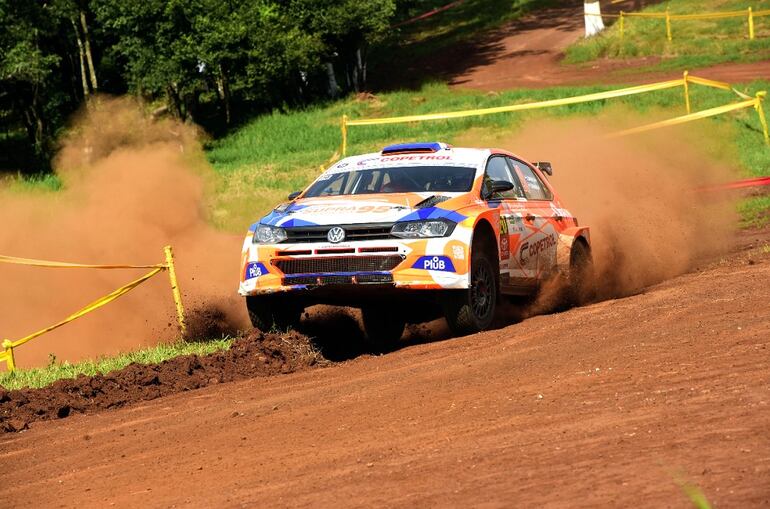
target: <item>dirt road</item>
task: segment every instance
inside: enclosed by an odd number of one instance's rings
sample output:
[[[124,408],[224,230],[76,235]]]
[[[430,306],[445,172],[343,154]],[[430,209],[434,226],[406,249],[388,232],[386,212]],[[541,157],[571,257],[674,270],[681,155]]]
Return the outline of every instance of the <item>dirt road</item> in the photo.
[[[584,37],[584,22],[582,14],[582,1],[568,7],[541,10],[505,25],[498,29],[435,55],[411,63],[408,69],[389,70],[381,76],[375,76],[375,84],[380,87],[417,87],[425,80],[444,80],[454,87],[493,91],[515,88],[542,88],[556,86],[622,83],[637,84],[680,78],[683,70],[660,72],[628,72],[636,69],[651,66],[660,61],[660,57],[650,57],[627,59],[601,59],[589,64],[573,65],[562,64],[565,48]],[[751,63],[729,63],[689,70],[694,73],[712,79],[736,83],[770,78],[770,60]],[[635,2],[628,1],[617,4],[603,6],[603,12],[608,13],[633,10]],[[649,0],[639,4],[657,3]]]
[[[596,506],[689,507],[678,481],[698,485],[716,507],[767,507],[770,503],[770,319],[766,304],[770,298],[770,231],[744,233],[736,253],[694,272],[658,285],[637,295],[533,319],[499,330],[457,339],[411,346],[384,356],[363,356],[328,368],[210,387],[121,410],[34,424],[28,432],[0,437],[4,507],[185,506],[234,507],[349,507],[372,506],[409,507],[469,506],[484,507]]]

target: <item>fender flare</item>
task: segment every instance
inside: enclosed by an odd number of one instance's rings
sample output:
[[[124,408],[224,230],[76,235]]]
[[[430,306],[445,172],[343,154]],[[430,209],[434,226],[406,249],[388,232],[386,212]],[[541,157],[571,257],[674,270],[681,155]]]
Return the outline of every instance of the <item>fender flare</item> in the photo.
[[[591,250],[590,231],[589,227],[570,227],[559,233],[559,241],[557,245],[556,262],[556,270],[562,272],[566,273],[570,266],[572,248],[575,242],[579,239],[583,241]]]

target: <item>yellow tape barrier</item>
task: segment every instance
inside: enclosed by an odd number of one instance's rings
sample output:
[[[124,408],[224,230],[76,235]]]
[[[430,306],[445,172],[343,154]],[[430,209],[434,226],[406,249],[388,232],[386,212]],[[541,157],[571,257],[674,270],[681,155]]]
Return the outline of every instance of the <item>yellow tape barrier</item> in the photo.
[[[142,265],[90,265],[12,257],[0,255],[0,263],[52,268],[124,269],[152,268],[153,270],[141,277],[92,302],[61,321],[27,336],[15,341],[4,340],[1,345],[4,351],[0,351],[0,363],[5,361],[8,371],[14,371],[16,366],[14,355],[14,349],[36,338],[56,329],[106,305],[132,290],[161,272],[167,270],[169,274],[173,297],[176,305],[178,322],[183,336],[186,330],[185,314],[177,281],[173,253],[170,246],[165,246],[164,251],[166,264]]]
[[[719,113],[750,106],[754,106],[758,113],[763,128],[765,140],[769,144],[767,124],[762,107],[765,94],[759,92],[754,99],[735,89],[727,83],[689,75],[689,71],[684,71],[682,78],[668,81],[631,87],[610,91],[558,99],[488,108],[394,117],[349,120],[346,114],[342,116],[341,128],[342,142],[341,148],[343,157],[346,153],[348,130],[348,126],[361,126],[415,122],[470,117],[562,106],[607,99],[628,96],[683,86],[687,121],[705,118],[691,113],[691,107],[689,93],[689,84],[693,84],[731,91],[744,100],[740,108],[731,105],[719,108],[729,108]]]
[[[608,136],[608,138],[615,138],[645,132],[656,129],[673,126],[722,114],[732,111],[753,107],[757,110],[760,116],[760,121],[763,126],[765,142],[770,145],[770,136],[762,108],[763,94],[759,93],[756,98],[751,99],[736,103],[713,108],[690,114],[658,122],[621,131]]]
[[[613,18],[619,19],[619,29],[621,38],[624,38],[625,25],[624,20],[628,17],[634,17],[656,19],[664,19],[666,24],[666,32],[667,40],[672,41],[672,36],[671,21],[705,20],[706,19],[723,19],[741,17],[747,17],[748,35],[750,40],[755,40],[755,33],[754,18],[770,16],[770,9],[755,11],[750,6],[748,9],[739,11],[729,11],[709,13],[691,14],[671,14],[668,9],[664,12],[658,13],[632,12],[626,12],[622,11],[618,14],[598,14],[586,13],[585,16],[591,16]]]

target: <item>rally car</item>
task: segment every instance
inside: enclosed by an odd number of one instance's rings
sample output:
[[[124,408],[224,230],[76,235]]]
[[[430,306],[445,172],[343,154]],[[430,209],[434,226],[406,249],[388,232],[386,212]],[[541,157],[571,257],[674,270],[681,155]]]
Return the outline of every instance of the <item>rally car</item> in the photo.
[[[562,205],[547,176],[552,174],[550,163],[530,163],[512,153],[498,149],[454,148],[442,142],[396,144],[374,153],[345,158],[326,170],[307,188],[289,195],[289,199],[250,227],[243,246],[239,293],[244,296],[254,326],[264,329],[293,327],[306,307],[319,303],[361,308],[366,337],[378,345],[400,338],[406,324],[434,319],[443,314],[454,334],[462,335],[490,328],[496,307],[503,296],[532,296],[545,281],[560,278],[563,283],[565,299],[578,300],[589,294],[592,263],[589,231]]]

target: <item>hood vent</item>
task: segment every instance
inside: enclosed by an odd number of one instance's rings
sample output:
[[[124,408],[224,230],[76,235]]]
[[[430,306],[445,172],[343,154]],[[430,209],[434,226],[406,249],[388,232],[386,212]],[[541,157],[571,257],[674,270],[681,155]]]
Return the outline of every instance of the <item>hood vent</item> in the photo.
[[[434,195],[416,204],[414,208],[421,209],[431,207],[450,199],[450,197],[444,196]]]

